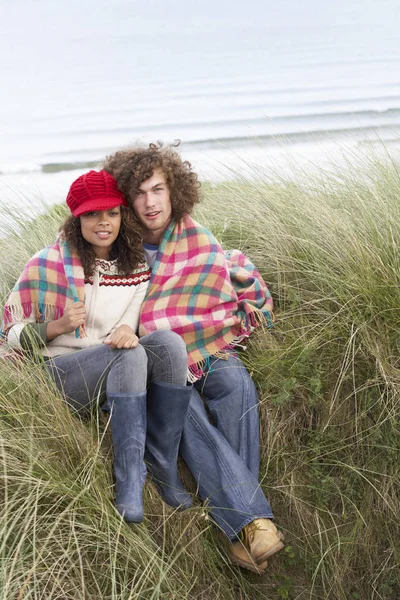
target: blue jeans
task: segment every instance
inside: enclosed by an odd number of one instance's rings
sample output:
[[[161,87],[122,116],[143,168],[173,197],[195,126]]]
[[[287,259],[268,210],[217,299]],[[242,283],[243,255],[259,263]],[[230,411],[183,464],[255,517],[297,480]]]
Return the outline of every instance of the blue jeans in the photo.
[[[272,510],[258,482],[259,452],[259,426],[257,393],[249,374],[240,360],[232,354],[227,361],[215,359],[211,361],[210,368],[202,379],[194,386],[204,394],[206,403],[214,420],[215,426],[211,424],[203,402],[195,388],[192,394],[182,436],[180,452],[198,485],[201,497],[209,502],[211,517],[230,540],[234,540],[245,525],[258,518],[273,518]]]
[[[123,393],[135,395],[146,391],[148,381],[154,380],[185,386],[187,374],[187,357],[185,344],[178,335],[170,331],[156,331],[143,337],[136,348],[111,350],[108,345],[102,344],[51,359],[46,364],[57,386],[64,394],[69,405],[80,414],[84,414],[92,407],[105,401],[106,395]]]
[[[214,358],[210,360],[210,365],[203,377],[195,383],[195,387],[202,395],[215,425],[257,479],[259,474],[260,450],[259,421],[258,395],[254,384],[246,368],[235,352],[231,352],[226,360]]]

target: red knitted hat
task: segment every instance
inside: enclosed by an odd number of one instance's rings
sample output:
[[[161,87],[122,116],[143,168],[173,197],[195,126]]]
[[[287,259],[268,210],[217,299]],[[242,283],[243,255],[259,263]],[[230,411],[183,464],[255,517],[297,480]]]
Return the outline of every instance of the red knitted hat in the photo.
[[[67,205],[75,217],[91,211],[106,210],[120,205],[129,206],[123,194],[118,190],[116,181],[113,176],[104,170],[98,172],[92,170],[78,178],[73,182],[69,190],[66,200]]]

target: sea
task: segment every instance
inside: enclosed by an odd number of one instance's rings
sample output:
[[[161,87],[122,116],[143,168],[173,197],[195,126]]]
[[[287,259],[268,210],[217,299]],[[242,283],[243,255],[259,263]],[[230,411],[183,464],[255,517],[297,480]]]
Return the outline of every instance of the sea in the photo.
[[[245,0],[56,0],[0,0],[0,85],[0,204],[36,207],[62,201],[71,182],[83,171],[99,165],[108,154],[128,145],[161,141],[167,144],[179,141],[181,155],[192,163],[202,178],[216,181],[247,172],[253,177],[297,164],[316,166],[348,150],[354,156],[369,150],[396,154],[400,147],[400,12],[397,0]]]

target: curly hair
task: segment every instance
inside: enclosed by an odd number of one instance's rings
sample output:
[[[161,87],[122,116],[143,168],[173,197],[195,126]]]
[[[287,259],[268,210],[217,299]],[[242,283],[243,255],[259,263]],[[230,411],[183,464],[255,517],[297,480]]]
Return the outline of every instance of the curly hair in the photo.
[[[119,233],[111,248],[110,260],[117,260],[118,273],[126,275],[132,273],[139,263],[144,261],[142,241],[142,232],[135,220],[131,210],[121,205],[121,225]],[[82,263],[85,277],[89,277],[94,273],[95,259],[95,254],[92,245],[83,238],[81,231],[80,218],[70,215],[65,221],[60,230],[64,237],[71,247],[78,255]]]
[[[178,222],[186,215],[191,213],[195,204],[200,201],[200,183],[196,174],[192,170],[191,164],[187,161],[183,161],[177,152],[170,146],[163,147],[161,143],[157,144],[151,143],[148,148],[141,147],[127,148],[107,157],[103,169],[112,174],[117,181],[119,189],[132,204],[134,199],[141,184],[154,174],[155,169],[161,169],[165,175],[170,195],[173,219]]]

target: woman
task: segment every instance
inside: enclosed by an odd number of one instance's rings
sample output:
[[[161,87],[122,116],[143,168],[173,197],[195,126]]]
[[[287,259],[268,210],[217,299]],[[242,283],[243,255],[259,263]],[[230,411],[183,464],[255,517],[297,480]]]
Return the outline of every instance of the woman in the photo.
[[[144,456],[146,436],[146,390],[149,379],[150,383],[148,394],[152,427],[148,438],[146,460],[164,498],[176,505],[189,506],[191,502],[179,479],[176,464],[181,433],[192,389],[186,385],[187,371],[187,357],[185,345],[178,335],[169,331],[157,331],[138,340],[136,333],[140,307],[145,295],[150,277],[150,269],[143,260],[141,238],[123,195],[118,189],[114,177],[103,170],[87,172],[71,184],[66,202],[72,214],[65,222],[57,243],[39,252],[27,263],[4,308],[3,334],[12,348],[30,351],[34,345],[41,351],[47,368],[72,408],[82,415],[93,404],[106,398],[102,408],[110,413],[115,460],[116,508],[127,522],[143,521],[142,491],[146,475]]]

